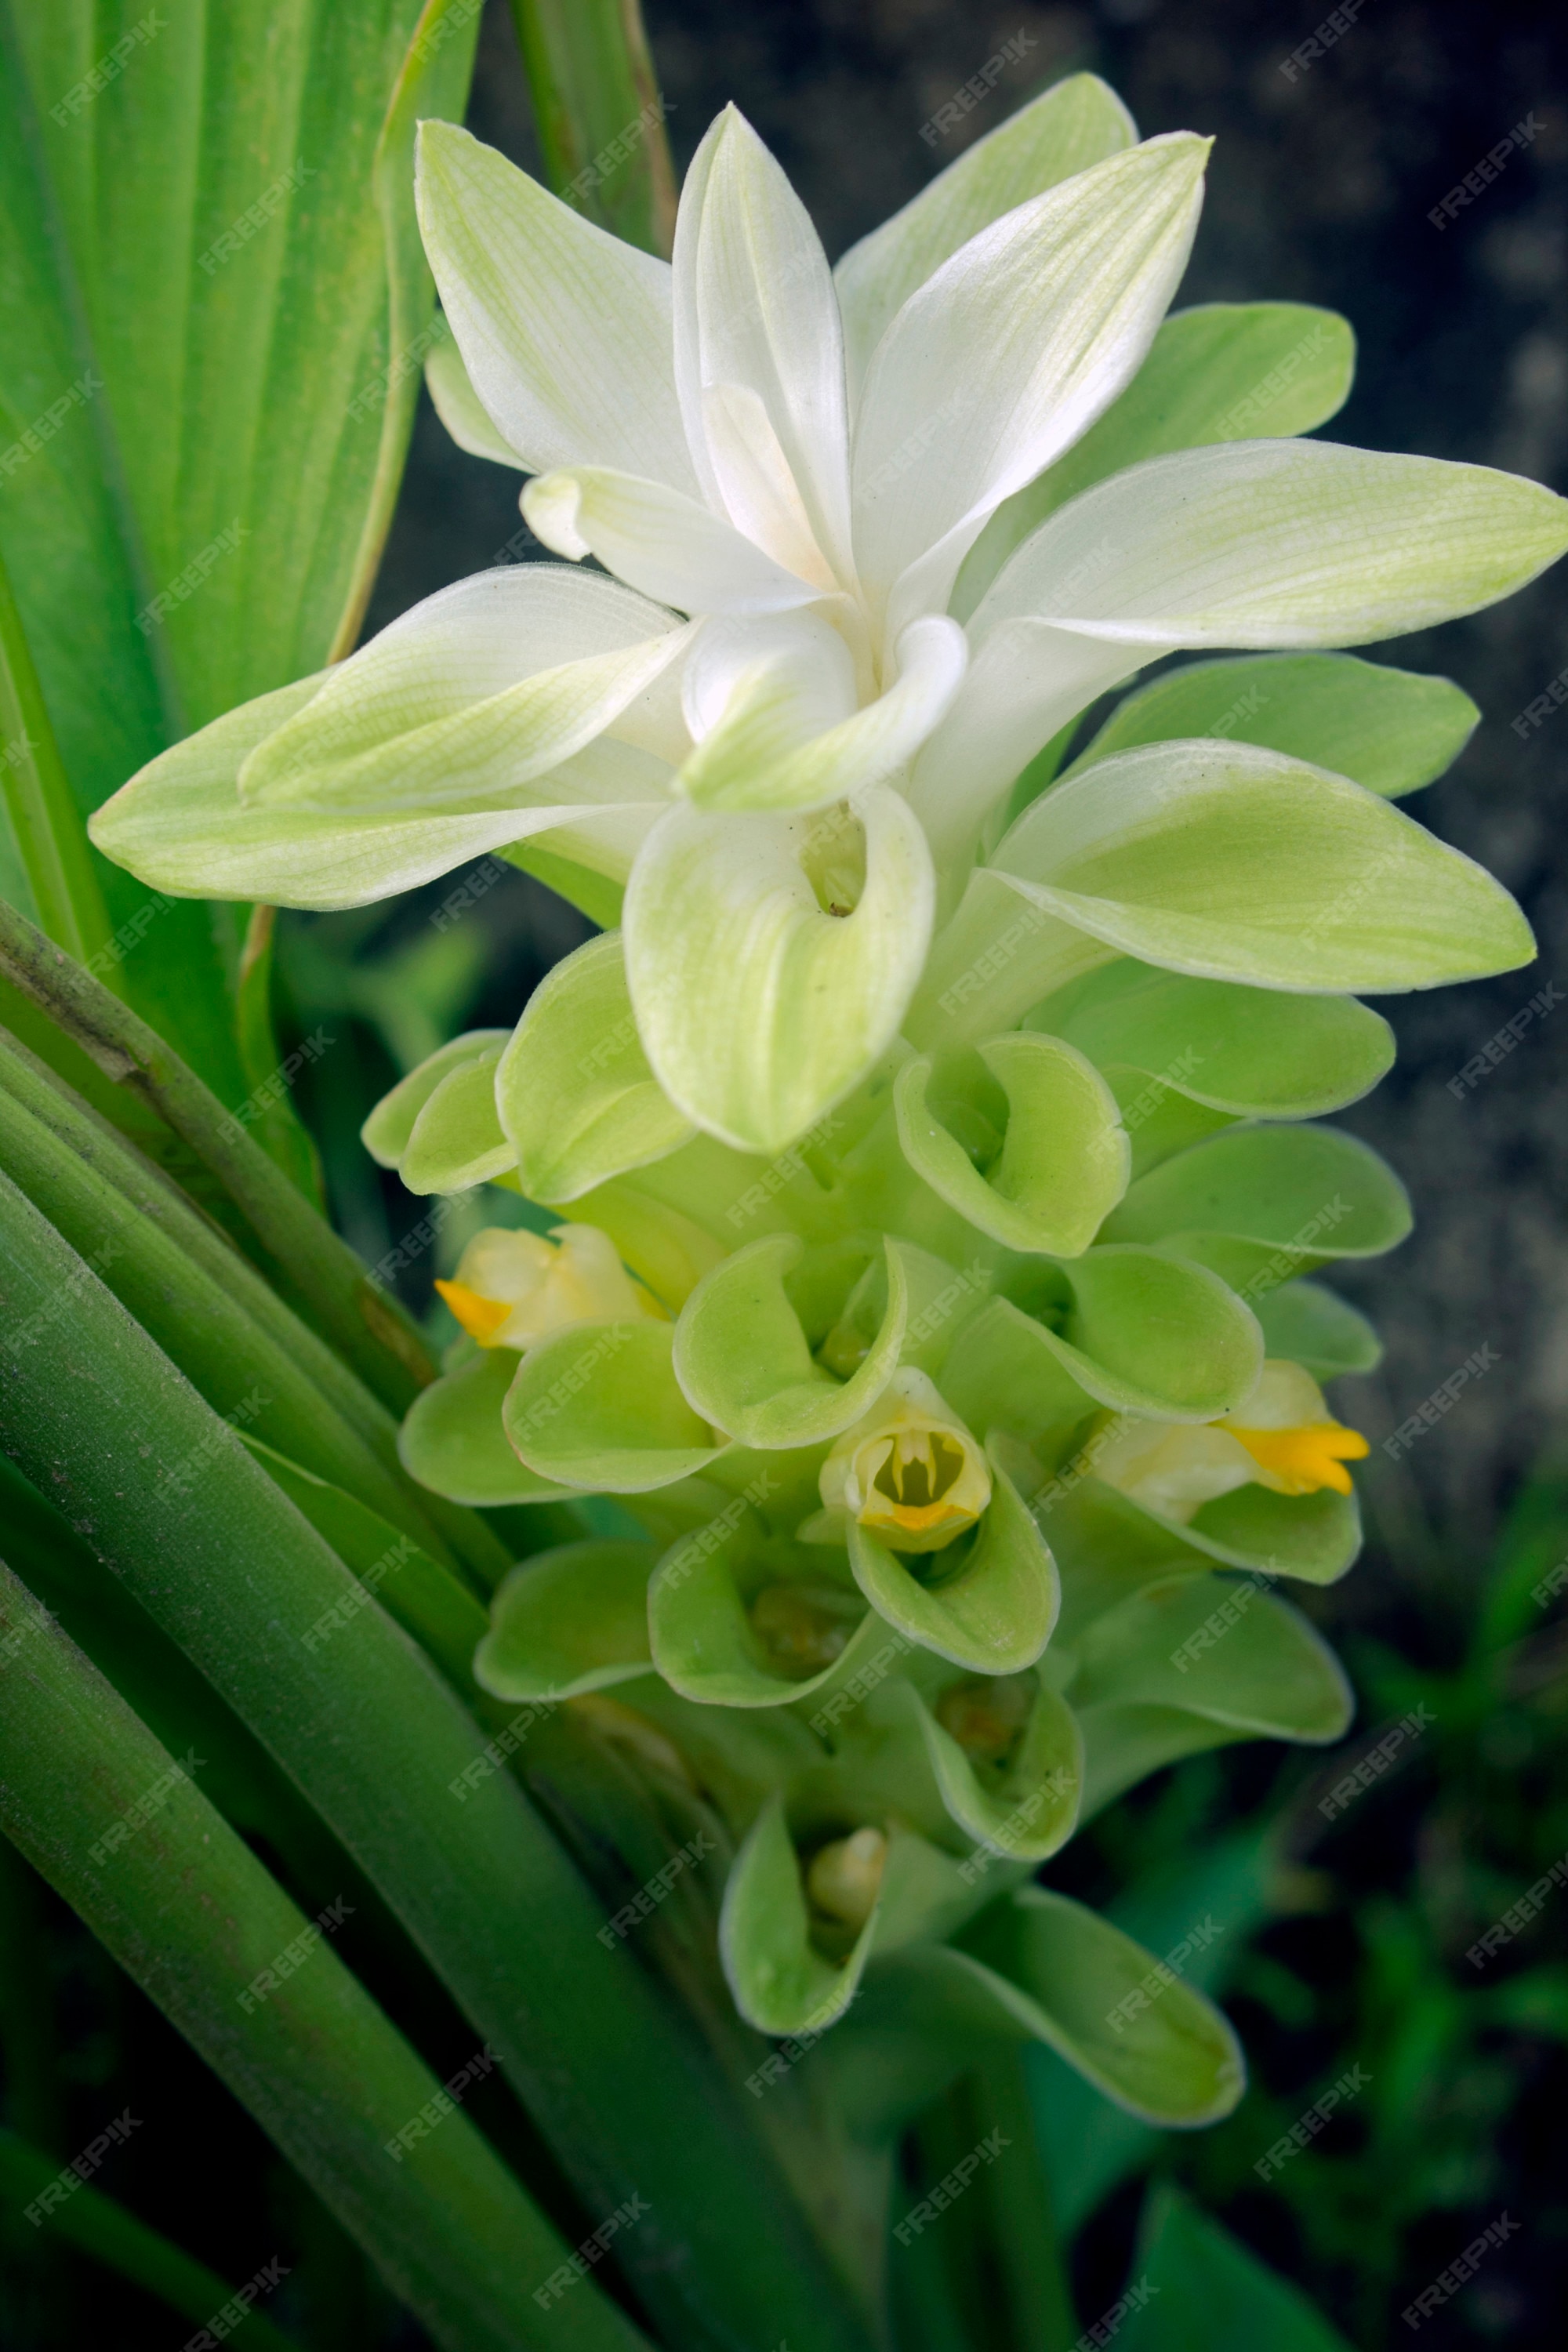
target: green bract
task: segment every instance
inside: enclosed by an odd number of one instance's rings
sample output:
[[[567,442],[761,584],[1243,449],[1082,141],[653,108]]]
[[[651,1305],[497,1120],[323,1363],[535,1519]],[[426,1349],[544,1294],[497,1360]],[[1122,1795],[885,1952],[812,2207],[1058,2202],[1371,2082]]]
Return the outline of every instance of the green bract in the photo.
[[[1164,319],[1196,226],[1206,142],[1184,133],[1142,142],[1104,85],[1079,75],[1025,108],[831,271],[779,167],[733,109],[711,127],[688,176],[670,267],[615,241],[459,130],[424,126],[419,218],[455,339],[431,362],[437,404],[462,446],[528,474],[523,510],[560,562],[499,571],[442,591],[336,669],[231,714],[143,769],[95,821],[98,844],[160,888],[345,907],[542,835],[555,879],[600,913],[624,890],[624,920],[555,969],[511,1033],[473,1032],[408,1076],[366,1124],[366,1145],[421,1192],[502,1179],[569,1218],[552,1234],[480,1233],[443,1291],[473,1343],[408,1414],[402,1460],[437,1495],[481,1505],[609,1496],[636,1528],[544,1549],[501,1585],[475,1672],[498,1697],[567,1703],[689,1784],[726,1846],[719,1951],[740,2014],[770,2034],[833,2034],[843,2095],[884,2127],[990,2041],[1041,2040],[1142,2118],[1207,2122],[1240,2095],[1240,2059],[1224,2020],[1186,1985],[1147,2000],[1150,1957],[1082,1907],[1026,1881],[1087,1813],[1177,1757],[1251,1736],[1332,1742],[1351,1706],[1337,1663],[1274,1586],[1342,1574],[1360,1541],[1349,1464],[1366,1451],[1316,1384],[1376,1361],[1369,1327],[1312,1274],[1394,1246],[1409,1228],[1405,1192],[1373,1152],[1315,1120],[1369,1090],[1392,1060],[1390,1031],[1353,993],[1425,988],[1524,962],[1531,934],[1500,886],[1392,804],[1457,756],[1478,716],[1459,688],[1330,651],[1411,631],[1507,596],[1568,547],[1568,503],[1490,470],[1301,441],[1349,390],[1344,322],[1293,305],[1211,306]],[[1088,708],[1157,658],[1221,649],[1132,691],[1062,766]],[[912,2027],[926,2055],[910,2072],[881,2065]]]

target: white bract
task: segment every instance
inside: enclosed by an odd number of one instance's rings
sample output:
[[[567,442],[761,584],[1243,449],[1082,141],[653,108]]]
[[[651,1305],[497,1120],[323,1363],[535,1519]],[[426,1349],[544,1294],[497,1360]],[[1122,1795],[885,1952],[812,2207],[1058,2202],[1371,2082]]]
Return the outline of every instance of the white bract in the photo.
[[[562,563],[493,571],[443,590],[337,669],[232,714],[145,769],[96,820],[99,845],[161,888],[321,907],[364,903],[526,838],[626,889],[626,954],[634,1009],[652,1069],[687,1118],[740,1148],[776,1151],[857,1085],[901,1028],[938,921],[952,917],[1022,768],[1097,695],[1173,647],[1336,647],[1419,627],[1509,594],[1568,545],[1564,504],[1538,486],[1484,469],[1236,432],[1293,434],[1323,421],[1348,388],[1348,336],[1317,324],[1268,393],[1282,306],[1187,315],[1230,369],[1175,426],[1140,421],[1135,383],[1184,270],[1198,216],[1207,142],[1185,132],[1143,141],[1105,86],[1085,75],[1060,84],[976,146],[833,270],[775,160],[732,108],[713,124],[691,164],[669,266],[605,235],[461,130],[423,125],[416,187],[422,231],[453,336],[430,370],[437,404],[464,446],[527,472],[523,513]],[[1213,845],[1179,837],[1196,803],[1188,766],[1175,806],[1162,745],[1117,784],[1104,869],[1157,818],[1193,925],[1191,877]],[[1443,976],[1514,960],[1493,904]],[[1277,987],[1337,983],[1286,968],[1247,950],[1236,972]],[[1308,791],[1304,821],[1358,838],[1359,811]],[[1447,856],[1401,815],[1381,811],[1407,863]],[[1255,855],[1246,893],[1261,934],[1271,919]],[[1047,886],[1015,863],[1011,903]],[[1071,454],[1073,497],[1055,497],[1053,469]],[[1052,922],[1072,926],[1076,910],[1053,881]],[[1106,940],[1120,916],[1083,918]]]

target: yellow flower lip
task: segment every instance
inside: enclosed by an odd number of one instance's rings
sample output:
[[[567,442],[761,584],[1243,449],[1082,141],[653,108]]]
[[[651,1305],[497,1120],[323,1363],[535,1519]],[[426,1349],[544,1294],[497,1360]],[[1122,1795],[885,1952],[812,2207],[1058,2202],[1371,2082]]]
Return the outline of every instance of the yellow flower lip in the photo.
[[[482,1346],[487,1345],[513,1313],[513,1303],[490,1298],[458,1281],[437,1278],[435,1286],[463,1329]]]
[[[973,1449],[961,1435],[942,1426],[914,1424],[878,1436],[855,1457],[855,1475],[864,1497],[857,1516],[863,1526],[910,1535],[953,1537],[976,1521],[990,1499],[990,1482],[982,1470],[977,1476]]]
[[[1286,1428],[1247,1428],[1228,1420],[1223,1425],[1260,1466],[1279,1480],[1281,1492],[1297,1497],[1330,1488],[1346,1497],[1352,1493],[1352,1481],[1343,1463],[1366,1457],[1370,1450],[1366,1437],[1351,1427],[1331,1421]]]

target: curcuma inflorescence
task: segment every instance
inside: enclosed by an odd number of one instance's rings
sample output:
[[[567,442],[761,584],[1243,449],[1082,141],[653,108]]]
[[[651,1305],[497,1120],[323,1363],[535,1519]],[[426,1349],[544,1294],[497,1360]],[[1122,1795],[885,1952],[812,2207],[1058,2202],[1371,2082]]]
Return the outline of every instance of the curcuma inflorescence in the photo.
[[[1084,75],[1025,107],[832,270],[777,164],[732,110],[703,140],[682,195],[673,266],[618,245],[450,125],[424,127],[420,221],[453,337],[430,361],[437,404],[466,448],[525,472],[524,515],[557,556],[445,589],[342,665],[232,713],[145,768],[94,821],[99,845],[162,890],[341,908],[392,894],[489,850],[534,866],[604,926],[533,996],[514,1030],[460,1036],[402,1082],[367,1125],[369,1149],[421,1193],[505,1185],[544,1212],[537,1230],[481,1233],[443,1289],[465,1336],[404,1427],[404,1461],[437,1494],[480,1507],[614,1498],[576,1540],[526,1559],[500,1590],[476,1671],[500,1697],[567,1703],[686,1796],[723,1864],[718,1949],[740,2015],[768,2035],[831,2036],[846,2098],[910,2109],[990,2040],[1043,2039],[1139,2115],[1191,2126],[1235,2103],[1241,2061],[1218,2011],[1118,1929],[1033,1879],[1087,1815],[1173,1759],[1247,1737],[1331,1742],[1349,1719],[1343,1675],[1285,1591],[1342,1575],[1360,1540],[1350,1465],[1367,1450],[1321,1386],[1376,1360],[1372,1330],[1315,1273],[1405,1236],[1405,1193],[1374,1153],[1318,1121],[1374,1086],[1393,1057],[1388,1026],[1357,995],[1431,987],[1527,961],[1531,934],[1505,891],[1394,804],[1452,761],[1479,715],[1458,687],[1337,652],[1480,608],[1525,583],[1568,546],[1568,506],[1537,485],[1485,469],[1308,441],[1349,391],[1352,342],[1338,318],[1288,303],[1168,310],[1195,229],[1207,144],[1185,133],[1140,142],[1121,102]],[[1199,653],[1108,705],[1110,692],[1175,652]]]

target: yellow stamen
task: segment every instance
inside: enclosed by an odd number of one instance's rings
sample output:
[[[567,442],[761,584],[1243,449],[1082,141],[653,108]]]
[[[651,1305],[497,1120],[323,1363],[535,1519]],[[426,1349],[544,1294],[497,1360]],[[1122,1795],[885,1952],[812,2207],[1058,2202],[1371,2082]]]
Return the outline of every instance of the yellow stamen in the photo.
[[[437,1279],[435,1286],[463,1328],[482,1346],[487,1346],[513,1313],[513,1303],[492,1299],[459,1282]]]
[[[954,1534],[972,1524],[979,1513],[971,1506],[975,1497],[952,1496],[969,1463],[966,1446],[941,1428],[918,1428],[901,1430],[892,1436],[870,1482],[871,1489],[860,1515],[863,1523],[918,1533],[951,1527]]]
[[[1333,1422],[1282,1429],[1248,1429],[1226,1419],[1224,1427],[1262,1467],[1279,1478],[1287,1496],[1305,1496],[1327,1487],[1345,1496],[1352,1493],[1352,1482],[1343,1462],[1363,1458],[1370,1453],[1367,1439],[1355,1430]]]

